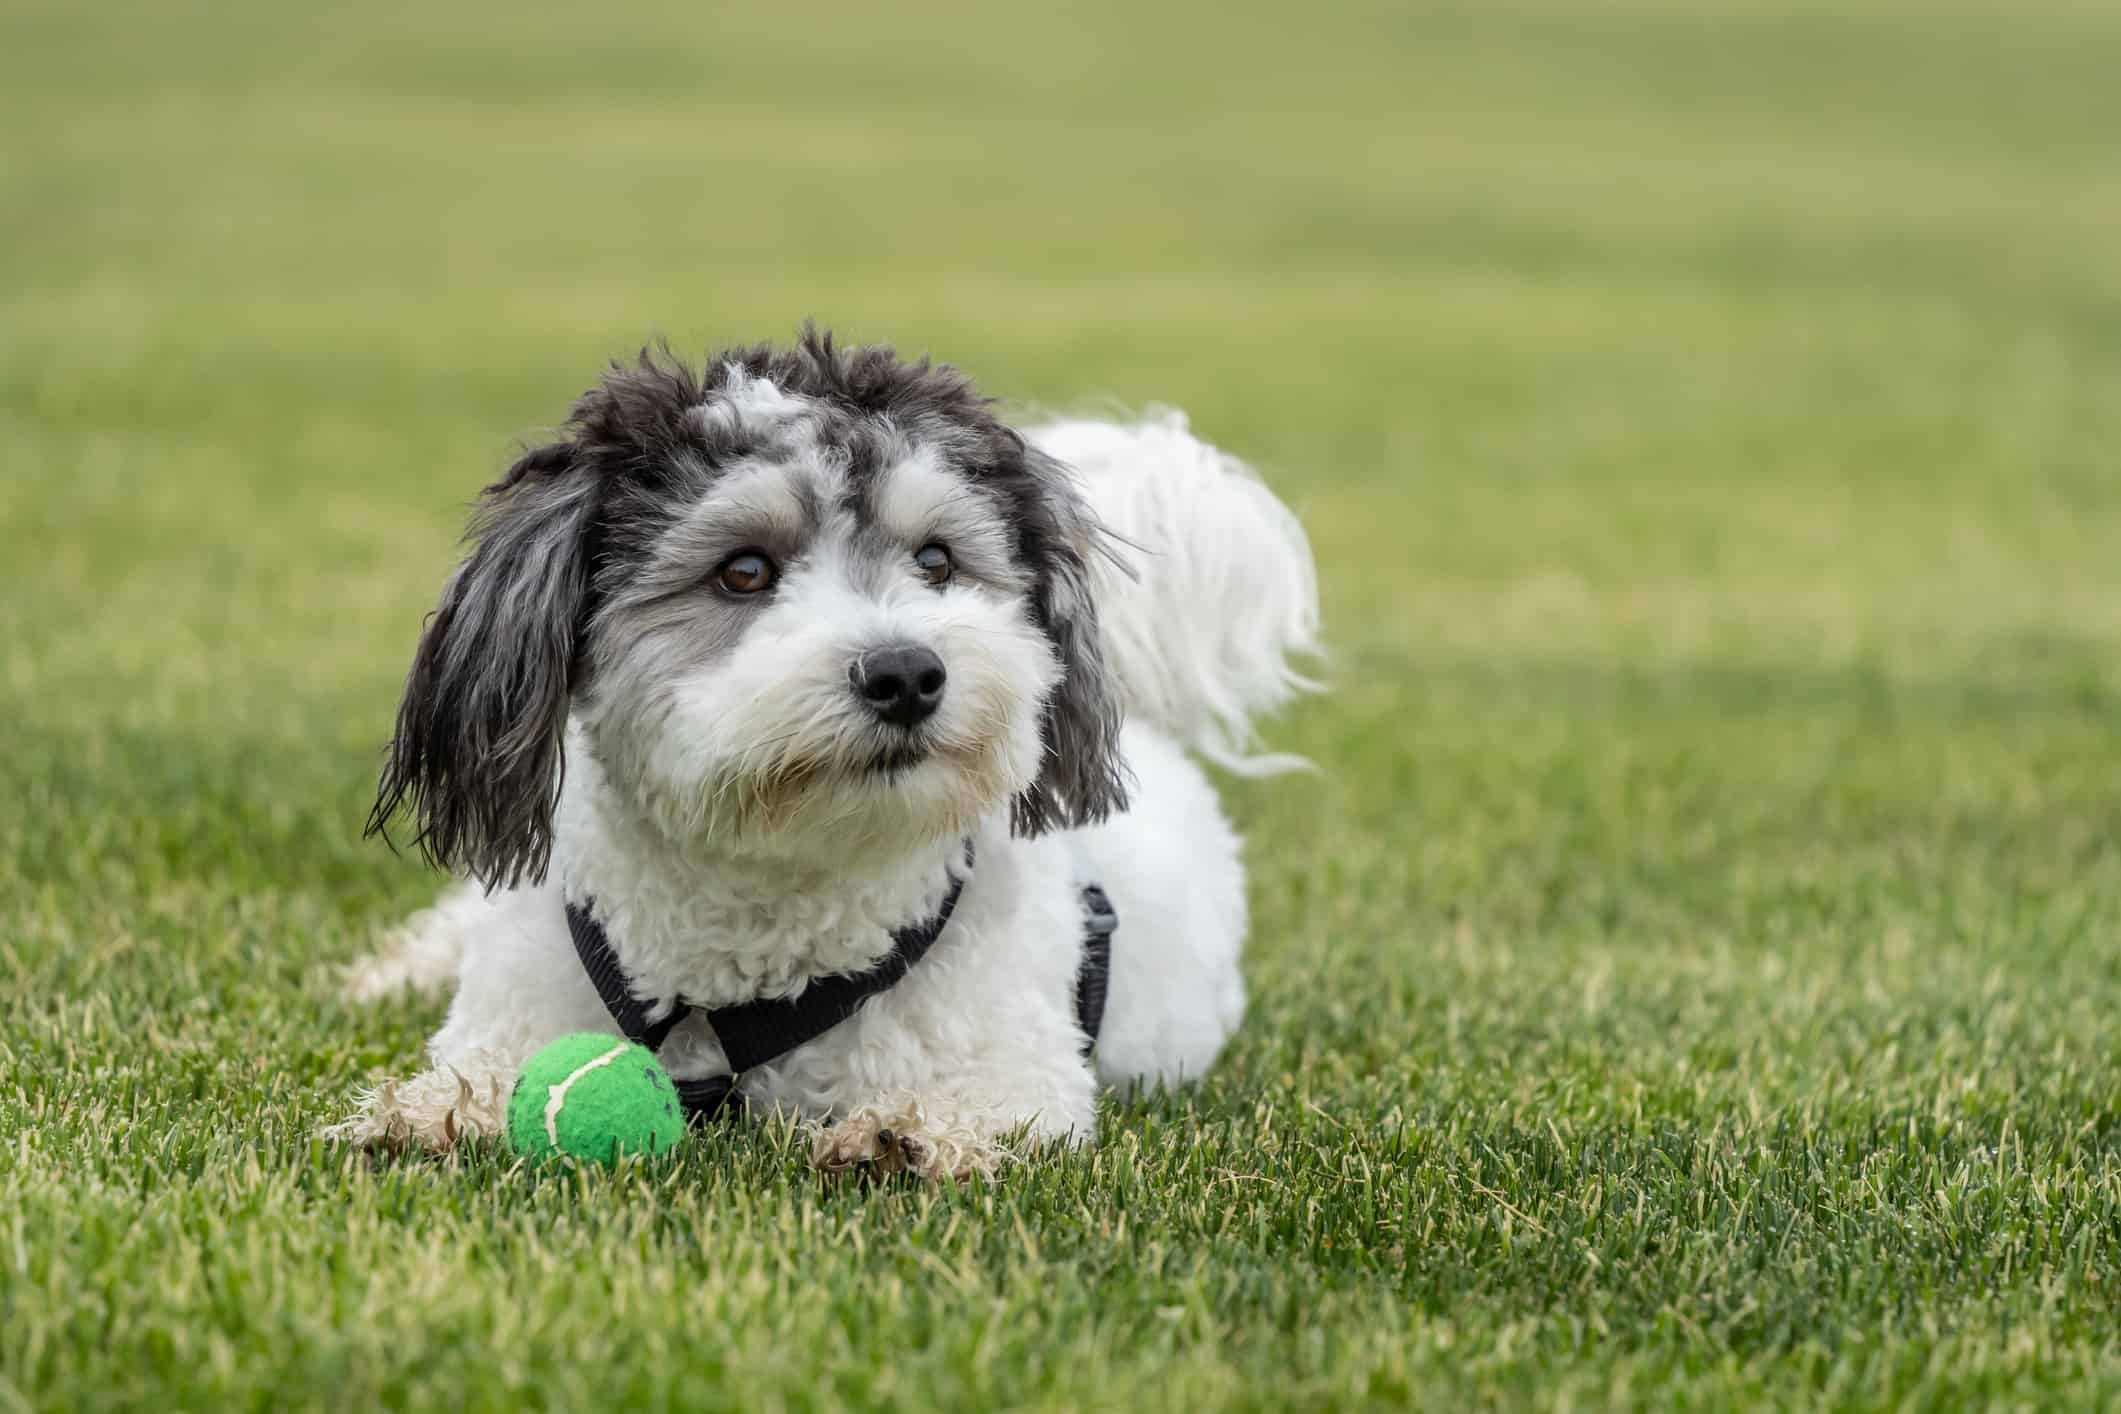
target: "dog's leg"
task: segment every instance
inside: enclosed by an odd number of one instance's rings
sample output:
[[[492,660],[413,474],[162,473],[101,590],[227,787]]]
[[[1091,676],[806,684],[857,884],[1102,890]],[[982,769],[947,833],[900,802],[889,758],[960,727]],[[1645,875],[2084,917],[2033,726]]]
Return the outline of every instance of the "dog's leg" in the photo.
[[[355,1114],[323,1131],[326,1137],[379,1150],[422,1149],[438,1153],[466,1141],[497,1136],[505,1127],[505,1109],[517,1062],[492,1051],[472,1051],[447,1064],[404,1080],[385,1082],[359,1095]],[[490,927],[495,917],[495,901],[473,882],[461,881],[445,889],[432,907],[416,912],[384,934],[376,952],[347,966],[340,975],[341,996],[352,1002],[374,1002],[402,992],[430,997],[457,981],[465,954],[481,927]]]
[[[786,1106],[819,1122],[812,1135],[812,1159],[830,1172],[906,1173],[931,1180],[993,1173],[1044,1148],[1094,1140],[1098,1089],[1075,1017],[1076,982],[1083,924],[1079,891],[1061,846],[994,843],[980,847],[982,894],[967,890],[968,902],[950,934],[893,989],[870,1000],[855,1016],[779,1063],[746,1074],[747,1099]]]
[[[923,1029],[929,1043],[923,1055],[907,1047],[911,1034],[883,1035],[890,1023],[879,1016],[859,1034],[825,1040],[850,1045],[859,1059],[839,1063],[832,1085],[802,1092],[804,1112],[824,1117],[811,1130],[813,1164],[829,1172],[903,1173],[933,1181],[993,1174],[1048,1147],[1094,1140],[1096,1085],[1068,1016],[1040,1017],[1017,1012],[1024,1028],[1015,1036],[967,1033],[948,1038],[963,1045],[939,1044],[936,1030]],[[896,1058],[898,1075],[879,1074],[879,1057]],[[849,1073],[869,1075],[869,1084],[848,1086]],[[835,1065],[829,1057],[805,1057],[811,1064]]]
[[[466,885],[444,894],[423,937],[451,930],[462,953],[460,983],[447,1017],[429,1045],[431,1069],[412,1078],[384,1083],[362,1094],[352,1117],[324,1132],[331,1138],[375,1148],[445,1150],[465,1141],[497,1137],[504,1131],[506,1102],[521,1063],[547,1043],[570,1031],[607,1029],[610,1019],[575,955],[558,894],[547,886],[498,891],[489,897]]]

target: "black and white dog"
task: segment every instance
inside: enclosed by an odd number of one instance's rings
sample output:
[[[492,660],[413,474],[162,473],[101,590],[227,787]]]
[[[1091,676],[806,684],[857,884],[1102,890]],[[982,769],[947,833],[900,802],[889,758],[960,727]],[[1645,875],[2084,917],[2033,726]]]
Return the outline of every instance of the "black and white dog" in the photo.
[[[450,579],[413,659],[373,824],[409,807],[426,854],[462,878],[348,975],[355,996],[457,984],[425,1074],[375,1089],[335,1134],[360,1143],[440,1146],[497,1133],[517,1067],[557,1035],[648,1020],[681,1087],[730,1076],[735,1049],[718,1017],[803,1002],[848,979],[891,976],[775,1054],[748,1055],[721,1089],[812,1122],[817,1162],[949,1175],[993,1168],[1011,1139],[1089,1141],[1099,1084],[1182,1081],[1206,1070],[1240,1019],[1246,902],[1238,842],[1187,748],[1238,769],[1273,769],[1287,758],[1249,757],[1250,719],[1306,685],[1287,660],[1316,646],[1315,572],[1298,522],[1243,466],[1193,438],[1177,413],[1128,424],[1066,420],[1014,431],[959,371],[806,332],[795,347],[729,350],[697,372],[664,355],[613,368],[576,405],[558,440],[527,452],[479,502],[468,556]],[[1110,945],[1100,1014],[1084,1015],[1086,940]],[[1085,897],[1106,908],[1102,929],[1085,927]]]

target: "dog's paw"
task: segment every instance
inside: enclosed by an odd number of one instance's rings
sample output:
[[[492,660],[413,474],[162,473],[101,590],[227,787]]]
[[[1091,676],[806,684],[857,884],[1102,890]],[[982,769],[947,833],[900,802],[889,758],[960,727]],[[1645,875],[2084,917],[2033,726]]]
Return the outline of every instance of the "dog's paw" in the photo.
[[[812,1161],[818,1168],[833,1173],[853,1172],[873,1176],[904,1174],[931,1181],[992,1175],[1016,1156],[991,1137],[968,1128],[934,1121],[916,1101],[893,1111],[865,1107],[833,1125],[822,1127],[813,1134]]]
[[[464,1142],[497,1136],[505,1129],[508,1086],[498,1074],[471,1076],[452,1069],[430,1071],[407,1081],[385,1082],[362,1096],[356,1114],[322,1132],[325,1138],[375,1151],[394,1153],[409,1150],[443,1153]]]

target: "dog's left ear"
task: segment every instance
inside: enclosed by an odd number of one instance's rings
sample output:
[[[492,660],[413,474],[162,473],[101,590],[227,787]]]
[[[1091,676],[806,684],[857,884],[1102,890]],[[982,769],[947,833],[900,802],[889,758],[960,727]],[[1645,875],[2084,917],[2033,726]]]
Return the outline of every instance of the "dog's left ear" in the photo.
[[[588,611],[591,533],[597,510],[597,481],[578,462],[575,448],[564,442],[531,450],[483,494],[469,533],[474,546],[449,581],[424,631],[408,679],[367,833],[381,833],[401,805],[415,806],[419,846],[430,861],[498,887],[542,879],[549,856],[553,815],[563,769],[562,736],[578,665],[578,640]]]
[[[1025,547],[1036,570],[1033,611],[1061,663],[1062,675],[1047,702],[1042,722],[1043,760],[1038,778],[1014,801],[1014,833],[1027,836],[1101,821],[1127,804],[1127,773],[1117,745],[1123,712],[1105,661],[1089,563],[1091,556],[1113,554],[1106,533],[1081,495],[1068,468],[1040,451],[1025,447],[1025,464],[1037,489],[1022,526]]]

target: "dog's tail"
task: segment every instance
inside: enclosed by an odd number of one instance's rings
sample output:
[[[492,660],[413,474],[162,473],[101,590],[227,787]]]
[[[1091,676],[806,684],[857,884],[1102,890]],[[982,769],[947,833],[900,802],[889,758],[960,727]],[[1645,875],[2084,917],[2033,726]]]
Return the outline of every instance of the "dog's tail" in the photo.
[[[1320,657],[1317,581],[1310,550],[1300,523],[1248,466],[1191,435],[1183,413],[1155,409],[1137,422],[1064,419],[1030,430],[1030,441],[1073,468],[1093,509],[1116,538],[1119,564],[1101,556],[1092,571],[1106,653],[1129,715],[1151,721],[1216,763],[1245,774],[1264,774],[1305,765],[1299,756],[1257,753],[1253,719],[1320,685],[1291,667],[1291,657]]]

